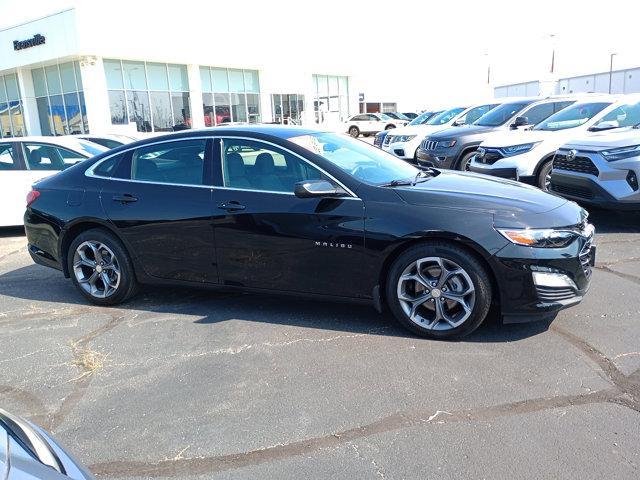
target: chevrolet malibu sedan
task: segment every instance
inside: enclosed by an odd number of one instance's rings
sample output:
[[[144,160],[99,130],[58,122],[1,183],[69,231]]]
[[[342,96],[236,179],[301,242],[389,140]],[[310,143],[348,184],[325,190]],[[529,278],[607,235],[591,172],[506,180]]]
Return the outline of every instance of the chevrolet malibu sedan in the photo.
[[[273,294],[289,294],[369,303],[381,312],[386,305],[402,325],[419,335],[442,339],[466,336],[481,324],[493,305],[505,322],[523,322],[551,318],[557,311],[580,302],[588,288],[593,260],[593,229],[584,210],[572,202],[514,182],[467,173],[419,169],[372,146],[341,134],[296,127],[254,126],[183,132],[125,145],[70,168],[35,185],[28,197],[25,219],[29,253],[36,263],[61,270],[85,299],[99,305],[115,305],[132,297],[140,284],[196,286]]]

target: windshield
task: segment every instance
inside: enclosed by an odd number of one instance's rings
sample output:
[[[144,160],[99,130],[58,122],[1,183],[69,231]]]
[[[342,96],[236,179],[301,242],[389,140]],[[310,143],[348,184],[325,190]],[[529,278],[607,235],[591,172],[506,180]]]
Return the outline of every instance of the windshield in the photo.
[[[447,123],[466,109],[463,107],[458,107],[460,108],[455,108],[444,111],[428,120],[426,123],[428,125],[441,125]]]
[[[602,118],[598,122],[595,126],[599,126],[601,123],[606,122],[611,124],[613,129],[614,128],[634,126],[640,123],[640,102],[629,103],[618,106],[609,112]]]
[[[531,103],[532,102],[519,102],[517,103],[509,103],[503,104],[490,111],[478,119],[474,124],[475,125],[494,127],[502,125],[510,119],[518,112]]]
[[[408,125],[417,125],[426,124],[428,120],[442,112],[424,112],[411,121]]]
[[[551,116],[544,121],[533,128],[532,130],[555,131],[574,128],[584,124],[605,108],[611,104],[611,102],[600,102],[596,103],[589,103],[575,104],[560,111]]]
[[[391,112],[386,112],[386,115],[395,119],[400,119],[399,115],[395,113]]]
[[[479,106],[471,109],[467,112],[464,118],[464,122],[467,124],[470,124],[474,122],[491,110],[499,104],[488,104],[486,105]]]
[[[402,120],[409,120],[409,117],[408,117],[402,113],[397,112],[396,114],[395,112],[396,117]]]
[[[393,118],[388,115],[384,113],[380,113],[378,114],[382,120],[387,120],[385,121],[393,120]]]
[[[290,141],[323,157],[345,172],[363,182],[374,185],[382,185],[397,180],[413,179],[421,170],[396,157],[366,143],[340,134],[320,132],[319,133],[289,138]]]

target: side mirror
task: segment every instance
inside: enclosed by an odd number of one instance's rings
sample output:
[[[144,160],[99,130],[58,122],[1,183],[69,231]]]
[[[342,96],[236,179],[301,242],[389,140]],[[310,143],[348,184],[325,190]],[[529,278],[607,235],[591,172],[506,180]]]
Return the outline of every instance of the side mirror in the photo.
[[[337,186],[326,180],[308,180],[306,181],[297,182],[294,187],[294,193],[296,197],[301,198],[326,197],[338,197],[345,196],[347,193],[342,188]]]
[[[525,126],[530,124],[529,123],[528,118],[523,116],[517,116],[511,126],[511,128],[514,129]]]
[[[466,119],[462,118],[457,120],[453,123],[453,126],[462,126],[467,124]]]
[[[616,121],[603,121],[589,128],[589,131],[591,131],[595,132],[607,130],[617,128],[619,127],[619,123]]]

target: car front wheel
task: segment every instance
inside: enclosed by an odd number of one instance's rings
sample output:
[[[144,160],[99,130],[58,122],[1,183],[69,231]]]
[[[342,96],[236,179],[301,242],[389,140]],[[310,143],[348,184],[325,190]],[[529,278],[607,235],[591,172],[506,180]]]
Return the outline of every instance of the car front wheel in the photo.
[[[538,176],[537,183],[538,183],[538,187],[544,191],[549,191],[550,187],[551,179],[551,173],[553,166],[553,161],[547,161],[540,169]]]
[[[443,242],[429,242],[412,247],[399,256],[393,264],[389,271],[385,290],[387,303],[399,322],[408,329],[420,336],[439,339],[453,339],[462,337],[471,333],[481,324],[489,312],[492,296],[491,282],[488,273],[480,262],[466,250],[455,245]]]
[[[68,269],[73,282],[76,287],[84,297],[93,303],[100,305],[114,305],[125,301],[136,293],[137,285],[132,264],[124,246],[115,236],[106,230],[98,229],[91,229],[80,234],[72,241],[67,254]]]
[[[350,136],[354,138],[358,138],[360,134],[358,127],[353,126],[349,128],[348,132]]]

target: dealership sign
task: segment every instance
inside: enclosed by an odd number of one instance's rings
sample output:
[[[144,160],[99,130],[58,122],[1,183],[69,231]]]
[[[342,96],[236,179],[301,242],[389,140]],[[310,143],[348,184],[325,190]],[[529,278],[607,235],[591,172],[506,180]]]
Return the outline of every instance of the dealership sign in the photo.
[[[20,50],[44,44],[46,41],[46,37],[40,34],[36,34],[31,38],[27,40],[17,40],[13,41],[14,50]]]

